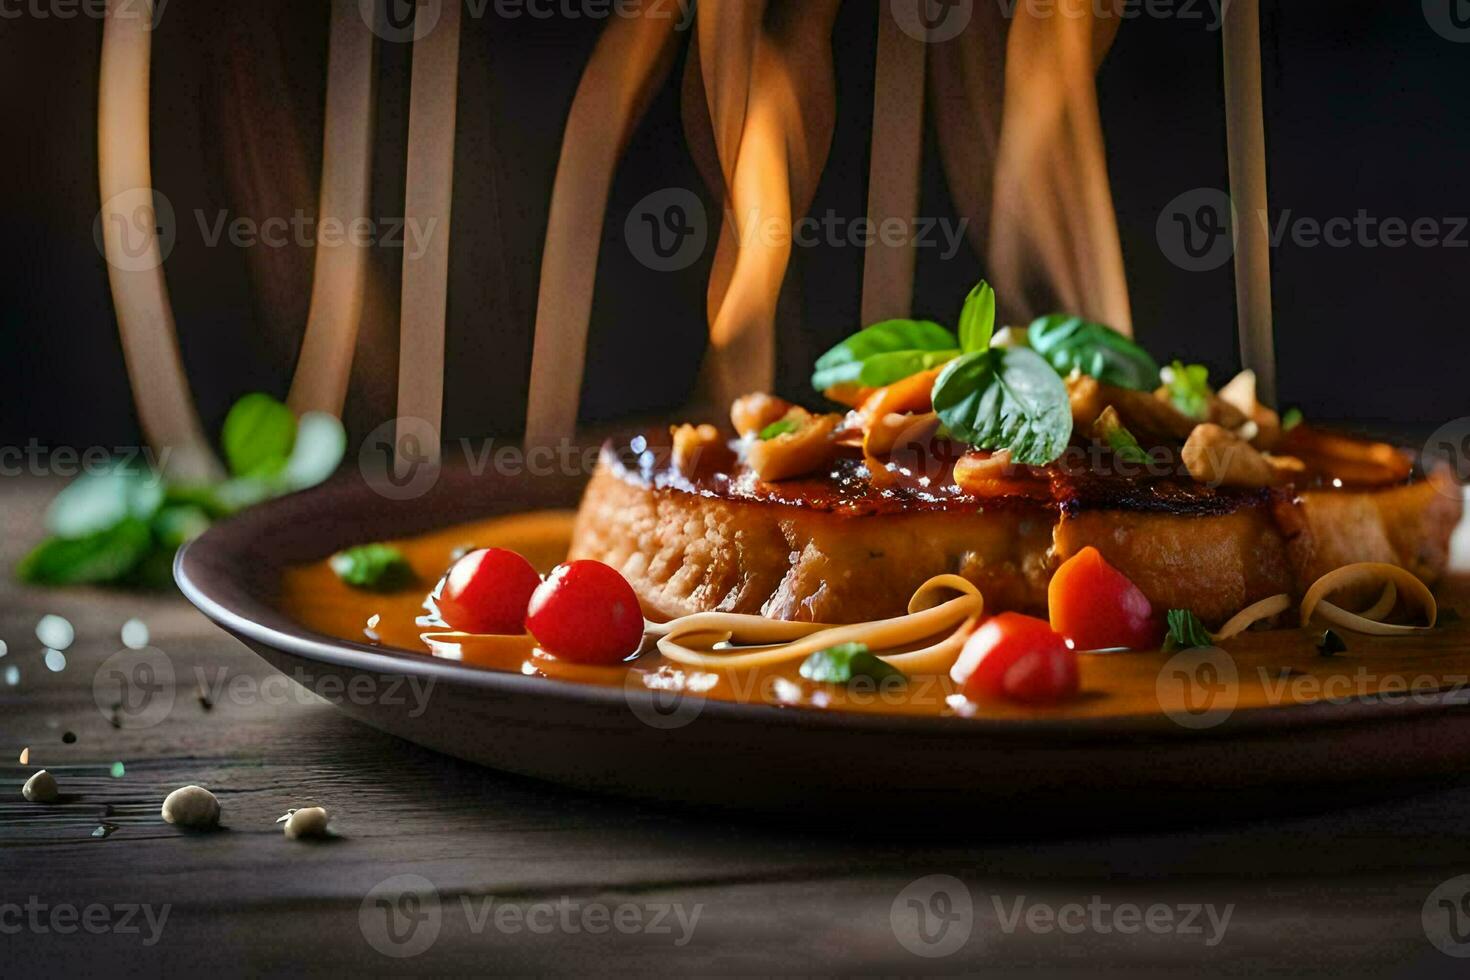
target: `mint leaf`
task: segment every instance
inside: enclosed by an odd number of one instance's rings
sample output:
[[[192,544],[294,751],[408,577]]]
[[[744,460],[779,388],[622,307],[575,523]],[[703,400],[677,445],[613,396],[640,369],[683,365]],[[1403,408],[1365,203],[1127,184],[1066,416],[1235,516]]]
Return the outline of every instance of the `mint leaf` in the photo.
[[[125,577],[146,558],[153,546],[148,525],[139,519],[128,517],[114,526],[83,537],[70,539],[55,537],[47,539],[20,561],[16,571],[17,577],[24,582],[41,585],[69,585],[114,582]]]
[[[1185,365],[1177,360],[1162,374],[1170,401],[1180,412],[1192,419],[1203,421],[1209,417],[1212,392],[1208,384],[1208,369],[1201,365]]]
[[[938,378],[933,391],[933,408],[952,437],[980,448],[1009,451],[1014,462],[1029,465],[1046,465],[1059,457],[1070,440],[1073,423],[1067,389],[1055,371],[1034,351],[1024,348],[993,348],[983,351],[966,354],[950,364]]]
[[[1304,419],[1303,414],[1300,409],[1295,407],[1289,409],[1282,415],[1280,421],[1282,432],[1289,432],[1301,424]]]
[[[256,393],[245,396],[235,403],[226,417],[221,436],[224,453],[232,473],[239,477],[269,477],[278,475],[285,469],[296,439],[297,425],[295,416],[288,407],[266,394]]]
[[[986,281],[982,280],[967,297],[960,316],[958,333],[961,349],[967,353],[986,350],[990,346],[996,320],[996,301],[994,291]]]
[[[932,321],[904,320],[888,320],[868,327],[838,344],[818,359],[811,383],[819,393],[842,384],[855,384],[865,387],[881,387],[939,365],[959,354],[959,342],[951,331]]]
[[[783,435],[795,432],[800,427],[795,419],[782,419],[770,424],[761,430],[758,437],[761,441],[768,441]]]
[[[1160,370],[1155,361],[1143,348],[1112,328],[1074,316],[1055,314],[1034,320],[1028,331],[1030,346],[1045,358],[1057,372],[1065,376],[1076,370],[1111,385],[1136,390],[1154,390],[1160,383]]]
[[[890,678],[908,679],[901,671],[870,653],[866,645],[859,643],[847,643],[815,652],[805,659],[799,668],[802,678],[819,683],[847,684],[857,677],[865,677],[875,681],[882,682]]]
[[[345,583],[356,588],[373,591],[394,591],[414,583],[416,576],[405,556],[395,546],[379,543],[372,543],[348,549],[333,556],[329,563],[335,574]]]
[[[1175,650],[1208,647],[1213,645],[1213,638],[1201,621],[1190,609],[1170,609],[1167,614],[1168,632],[1164,648],[1167,653]]]

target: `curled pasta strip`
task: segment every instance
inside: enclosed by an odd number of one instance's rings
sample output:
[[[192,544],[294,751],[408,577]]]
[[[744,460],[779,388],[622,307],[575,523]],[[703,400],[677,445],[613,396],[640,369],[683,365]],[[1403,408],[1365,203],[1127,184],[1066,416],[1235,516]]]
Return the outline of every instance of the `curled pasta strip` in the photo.
[[[1278,615],[1291,607],[1291,599],[1288,594],[1282,593],[1258,601],[1246,607],[1232,617],[1217,631],[1213,635],[1213,639],[1218,642],[1235,637],[1259,621]]]
[[[939,672],[953,664],[969,631],[984,610],[983,596],[973,583],[960,576],[949,574],[930,578],[912,596],[905,616],[866,623],[838,626],[772,620],[761,616],[721,613],[700,613],[648,627],[649,634],[659,637],[658,648],[666,658],[685,665],[704,668],[745,669],[785,663],[843,643],[862,643],[873,651],[896,649],[947,633],[943,638],[925,648],[880,658],[897,668],[911,672]],[[717,645],[728,641],[740,646],[716,650]]]
[[[1420,579],[1403,568],[1385,563],[1356,563],[1336,569],[1319,578],[1307,592],[1301,604],[1300,616],[1302,625],[1307,625],[1314,614],[1333,624],[1353,631],[1370,635],[1389,636],[1422,634],[1433,628],[1437,621],[1437,604],[1432,592]],[[1342,588],[1382,582],[1387,586],[1380,598],[1371,608],[1361,613],[1351,613],[1326,600],[1326,596]],[[1423,611],[1427,624],[1423,626],[1408,626],[1378,621],[1393,608],[1400,593]]]

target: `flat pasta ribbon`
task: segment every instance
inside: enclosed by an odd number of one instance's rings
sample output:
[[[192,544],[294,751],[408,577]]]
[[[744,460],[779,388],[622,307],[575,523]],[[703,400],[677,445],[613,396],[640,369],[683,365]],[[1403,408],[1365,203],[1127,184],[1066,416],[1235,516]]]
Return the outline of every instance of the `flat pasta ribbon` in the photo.
[[[662,624],[648,624],[647,633],[658,637],[658,649],[669,660],[693,667],[727,669],[755,668],[785,663],[840,644],[861,642],[871,651],[899,649],[944,634],[942,638],[921,649],[879,657],[885,662],[906,672],[937,673],[949,669],[984,609],[984,597],[975,585],[959,575],[945,574],[928,579],[912,596],[905,616],[859,624],[837,626],[773,620],[761,616],[724,613],[698,613]],[[715,649],[728,641],[740,646]]]

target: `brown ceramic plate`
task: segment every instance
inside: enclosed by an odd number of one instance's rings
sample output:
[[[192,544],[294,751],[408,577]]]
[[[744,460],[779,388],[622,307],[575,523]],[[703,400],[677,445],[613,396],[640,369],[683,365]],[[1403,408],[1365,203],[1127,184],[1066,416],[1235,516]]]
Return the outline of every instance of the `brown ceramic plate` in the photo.
[[[322,635],[294,622],[275,607],[283,569],[364,541],[407,536],[489,516],[576,505],[582,480],[557,477],[511,478],[450,468],[422,496],[390,500],[356,474],[315,490],[262,505],[213,528],[179,553],[175,575],[185,595],[205,614],[285,673],[369,725],[438,751],[498,769],[581,787],[652,798],[747,808],[864,814],[1013,814],[1015,805],[1038,802],[1095,805],[1114,812],[1199,814],[1202,807],[1294,798],[1287,788],[1313,786],[1313,800],[1462,771],[1470,760],[1470,719],[1463,692],[1239,710],[1207,728],[1182,727],[1161,712],[1088,719],[972,719],[863,714],[710,701],[669,724],[670,706],[642,688],[601,687],[495,671]],[[955,809],[966,803],[992,804],[1005,800],[1006,810]]]

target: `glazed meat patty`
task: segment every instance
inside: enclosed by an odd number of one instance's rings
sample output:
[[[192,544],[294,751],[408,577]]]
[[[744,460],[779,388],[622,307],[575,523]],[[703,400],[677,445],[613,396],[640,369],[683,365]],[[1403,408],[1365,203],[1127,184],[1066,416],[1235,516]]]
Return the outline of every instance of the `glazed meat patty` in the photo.
[[[987,610],[1044,614],[1049,577],[1059,564],[1089,544],[1140,587],[1156,608],[1190,608],[1212,627],[1251,602],[1283,591],[1298,597],[1319,575],[1345,564],[1366,560],[1397,564],[1432,583],[1445,569],[1450,534],[1461,517],[1461,502],[1424,479],[1372,490],[1222,490],[1176,481],[1059,481],[1042,493],[976,501],[938,475],[880,489],[870,483],[859,460],[841,459],[823,476],[770,484],[739,468],[690,481],[638,441],[605,447],[582,504],[574,533],[571,557],[599,559],[622,571],[654,614],[670,617],[711,610],[759,614],[773,618],[838,624],[901,615],[915,589],[934,574],[956,573],[973,581],[985,595]]]

